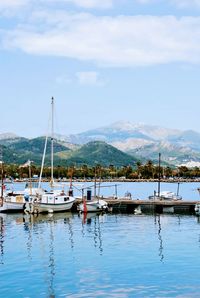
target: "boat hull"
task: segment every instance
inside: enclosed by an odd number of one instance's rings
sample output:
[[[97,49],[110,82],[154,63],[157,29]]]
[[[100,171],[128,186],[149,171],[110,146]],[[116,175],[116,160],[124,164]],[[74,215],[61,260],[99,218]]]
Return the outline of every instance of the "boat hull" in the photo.
[[[3,206],[0,207],[0,212],[22,212],[24,209],[24,203],[10,202],[5,202],[4,201]]]
[[[88,212],[94,212],[105,211],[107,208],[107,202],[106,202],[102,200],[97,200],[93,201],[89,201],[85,202],[86,206],[87,213]],[[85,212],[84,203],[80,203],[82,204],[79,204],[78,209],[79,211],[84,212]]]
[[[72,201],[70,202],[57,204],[53,204],[41,203],[37,204],[34,208],[34,212],[37,213],[50,213],[57,212],[68,211],[72,208],[74,201]]]

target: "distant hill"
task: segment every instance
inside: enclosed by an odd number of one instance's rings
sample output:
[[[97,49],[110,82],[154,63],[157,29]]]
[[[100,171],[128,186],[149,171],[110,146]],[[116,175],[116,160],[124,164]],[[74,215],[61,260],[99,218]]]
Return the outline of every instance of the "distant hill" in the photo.
[[[30,152],[36,154],[42,154],[44,149],[45,141],[45,137],[37,137],[39,138],[29,139],[22,139],[16,142],[14,142],[6,145],[8,147],[13,150],[19,152],[25,152],[29,153]],[[70,150],[70,149],[65,146],[61,144],[56,140],[54,142],[54,153],[63,151]],[[50,138],[48,138],[47,145],[46,154],[50,154],[51,150],[51,143]]]
[[[64,166],[71,165],[81,165],[86,164],[91,166],[95,166],[96,164],[100,164],[103,166],[109,166],[111,163],[115,166],[120,166],[132,164],[137,160],[135,158],[119,150],[112,146],[100,141],[90,142],[84,145],[77,149],[72,150],[71,150],[62,144],[66,143],[54,140],[54,165],[60,165]],[[13,142],[9,141],[10,142],[5,141],[6,146],[3,146],[3,156],[4,162],[9,163],[23,164],[29,159],[33,161],[35,165],[41,165],[42,158],[44,147],[45,141],[45,137],[39,137],[31,140],[23,138],[19,138],[18,141]],[[45,160],[45,165],[50,166],[50,160],[51,144],[49,138],[47,145],[46,155]],[[73,147],[77,148],[77,146]]]
[[[36,165],[40,165],[42,160],[43,150],[44,152],[45,138],[43,137],[37,137],[39,138],[31,139],[31,140],[24,138],[19,138],[14,141],[11,141],[11,139],[6,139],[3,143],[3,140],[1,140],[0,144],[4,143],[3,148],[3,158],[4,162],[9,163],[23,164],[24,163],[29,159],[33,161]],[[64,146],[55,140],[54,143],[54,151],[55,153],[65,151],[70,151],[70,149]],[[50,158],[51,146],[50,139],[49,137],[47,144],[46,156],[45,160],[47,165],[51,164],[50,163]],[[62,164],[62,158],[61,158],[57,156],[55,158],[55,163]]]
[[[92,166],[97,165],[95,164],[100,164],[103,166],[108,166],[111,164],[116,165],[114,166],[132,165],[136,162],[135,158],[127,154],[104,142],[98,141],[93,141],[95,142],[90,142],[84,145],[79,149],[71,152],[69,158],[68,157],[68,162],[76,162],[76,164],[86,164]]]

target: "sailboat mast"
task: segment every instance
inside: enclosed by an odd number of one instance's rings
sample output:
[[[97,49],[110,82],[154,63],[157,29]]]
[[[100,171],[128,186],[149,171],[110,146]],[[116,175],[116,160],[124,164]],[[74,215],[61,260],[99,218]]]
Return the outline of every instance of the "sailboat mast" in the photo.
[[[51,180],[50,184],[52,188],[53,185],[53,165],[54,167],[53,161],[53,157],[54,151],[53,153],[54,137],[54,98],[52,97],[51,105],[52,111],[52,117],[51,121],[52,119],[51,135]]]
[[[30,192],[31,197],[32,195],[32,180],[31,167],[31,162],[29,159],[28,163],[29,161],[29,180]]]
[[[95,177],[94,182],[94,196],[96,199],[96,165],[95,167],[95,175],[94,179]]]
[[[3,198],[3,186],[4,188],[3,179],[3,162],[2,160],[1,167],[1,198]]]
[[[3,158],[2,147],[0,150],[1,167],[1,199],[0,197],[1,201],[0,199],[1,203],[0,206],[3,206],[3,192],[4,188],[3,177],[4,176],[3,169]]]
[[[159,160],[158,175],[158,197],[160,197],[160,187],[161,173],[161,166],[160,168],[161,162],[161,153],[159,153]]]
[[[180,182],[178,182],[177,189],[177,196],[179,196],[179,190]]]

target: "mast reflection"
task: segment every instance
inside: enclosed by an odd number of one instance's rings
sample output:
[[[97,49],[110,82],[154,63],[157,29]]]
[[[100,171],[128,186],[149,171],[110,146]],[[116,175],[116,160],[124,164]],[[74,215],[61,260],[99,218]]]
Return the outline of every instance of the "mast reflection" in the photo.
[[[3,260],[4,252],[4,235],[5,231],[4,222],[3,216],[0,216],[0,264],[4,264]]]
[[[93,234],[94,243],[94,247],[96,248],[98,247],[101,256],[103,253],[103,245],[101,228],[101,224],[100,220],[104,217],[104,214],[98,213],[83,213],[82,216],[82,228],[83,226],[82,232],[83,238],[86,234],[86,232],[90,233],[88,234]],[[87,226],[87,231],[86,230],[85,232],[84,226]]]
[[[68,217],[64,218],[64,223],[67,227],[68,226],[69,241],[70,241],[72,251],[74,248],[74,241],[73,232],[73,228],[72,228],[73,226],[71,221],[71,217],[67,218]]]
[[[160,262],[163,262],[164,260],[164,256],[163,249],[164,251],[162,236],[161,230],[162,232],[161,222],[161,218],[160,214],[159,214],[155,216],[155,225],[159,224],[158,225],[158,234],[159,246],[158,253],[160,260]]]
[[[40,259],[43,260],[44,272],[44,281],[47,286],[47,293],[48,297],[55,298],[55,290],[54,281],[56,273],[55,242],[55,233],[58,221],[62,226],[68,226],[69,240],[71,248],[73,250],[74,245],[72,224],[70,220],[71,220],[72,214],[68,212],[64,213],[42,214],[35,215],[37,214],[23,216],[24,229],[28,236],[26,244],[28,253],[28,257],[31,257],[32,242],[32,238],[37,236],[39,241],[40,247],[40,252],[41,254]]]
[[[54,222],[50,222],[50,235],[49,252],[49,266],[50,270],[49,275],[50,273],[49,284],[49,297],[55,297],[54,289],[54,285],[55,267],[54,250],[54,235],[53,231],[54,227]]]
[[[33,220],[32,219],[33,215],[24,215],[23,217],[24,229],[27,234],[28,235],[26,244],[27,248],[28,256],[29,259],[32,259],[31,253],[32,245],[32,224]]]

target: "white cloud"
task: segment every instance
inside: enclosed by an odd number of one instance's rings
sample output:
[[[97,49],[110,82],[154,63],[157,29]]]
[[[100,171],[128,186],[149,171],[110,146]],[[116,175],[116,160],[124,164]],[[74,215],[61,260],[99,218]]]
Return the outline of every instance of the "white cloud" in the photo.
[[[90,9],[96,9],[94,8],[100,9],[111,8],[113,5],[113,1],[115,0],[0,0],[0,11],[12,11],[17,9],[23,7],[27,9],[33,9],[31,8],[36,7],[39,5],[47,8],[49,4],[54,5],[52,6],[58,7],[65,4],[70,4],[74,5],[78,7]]]
[[[88,8],[108,8],[112,7],[112,2],[114,1],[110,0],[64,0],[67,2],[71,2],[78,6]]]
[[[31,23],[28,27],[22,25],[11,31],[4,32],[3,41],[4,47],[20,49],[25,52],[30,54],[60,56],[82,60],[93,61],[99,65],[108,66],[119,66],[126,67],[177,62],[185,62],[200,63],[200,17],[186,17],[178,18],[171,16],[128,16],[106,17],[97,17],[90,14],[74,14],[72,15],[61,12],[55,12],[51,14],[41,12],[33,15]]]
[[[86,71],[84,72],[77,72],[76,75],[80,84],[82,85],[86,85],[101,86],[105,84],[105,82],[100,78],[99,73],[98,73],[94,71]]]
[[[22,6],[23,6],[29,3],[29,0],[0,0],[0,9],[4,9],[15,8]]]
[[[200,7],[200,0],[135,0],[137,3],[142,4],[155,4],[157,3],[164,4],[164,3],[177,6],[179,8],[183,8],[192,7],[192,8],[196,7]]]
[[[177,4],[176,5],[181,8],[188,7],[200,7],[200,0],[171,0],[172,5],[173,4]]]

